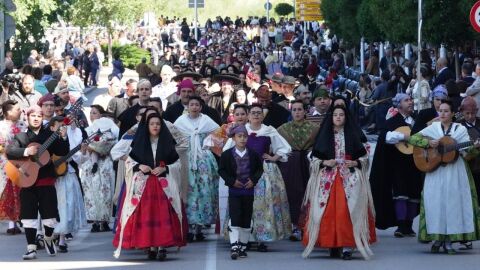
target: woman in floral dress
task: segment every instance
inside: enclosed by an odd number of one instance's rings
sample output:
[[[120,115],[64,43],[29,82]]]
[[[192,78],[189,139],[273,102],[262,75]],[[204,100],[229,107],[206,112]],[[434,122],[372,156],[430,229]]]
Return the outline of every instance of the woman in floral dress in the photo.
[[[16,226],[15,222],[19,220],[20,208],[19,192],[20,188],[14,185],[8,178],[4,169],[7,160],[4,154],[5,149],[11,142],[15,135],[26,130],[27,126],[24,122],[20,120],[21,114],[22,112],[19,104],[12,100],[5,101],[2,106],[3,114],[5,119],[0,122],[0,220],[9,220],[9,226],[6,233],[11,235],[21,233],[20,229]]]
[[[188,241],[192,243],[194,236],[198,242],[206,239],[201,230],[203,226],[208,225],[215,224],[217,220],[218,208],[218,167],[214,156],[210,150],[203,149],[203,142],[206,137],[220,127],[208,116],[201,113],[203,102],[200,97],[192,96],[188,103],[188,114],[180,116],[175,122],[174,125],[183,135],[189,138],[188,154],[188,192],[186,204],[187,219],[189,226]]]

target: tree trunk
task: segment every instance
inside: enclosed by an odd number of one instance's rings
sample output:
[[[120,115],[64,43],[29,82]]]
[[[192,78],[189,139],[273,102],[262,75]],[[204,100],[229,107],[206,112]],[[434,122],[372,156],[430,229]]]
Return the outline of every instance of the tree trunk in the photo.
[[[458,51],[459,53],[459,49],[460,48],[456,47],[455,54],[454,53],[455,61],[455,68],[456,80],[459,80],[461,77],[460,73],[459,58]]]
[[[110,67],[112,66],[113,57],[112,56],[112,30],[110,29],[107,30],[108,34],[108,61],[107,66]]]

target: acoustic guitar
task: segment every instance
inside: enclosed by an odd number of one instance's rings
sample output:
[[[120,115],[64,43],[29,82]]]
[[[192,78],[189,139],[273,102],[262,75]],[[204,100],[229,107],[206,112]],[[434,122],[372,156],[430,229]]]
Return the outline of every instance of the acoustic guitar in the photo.
[[[395,145],[396,148],[402,153],[406,155],[412,155],[413,153],[413,149],[414,149],[413,145],[408,144],[408,142],[404,141],[403,141],[396,144]],[[410,136],[411,132],[411,128],[408,126],[404,126],[397,128],[395,131],[399,132],[407,136]]]
[[[30,187],[36,182],[40,168],[46,165],[50,162],[50,155],[47,150],[51,145],[59,136],[59,130],[57,130],[41,145],[37,143],[31,143],[26,147],[35,146],[39,147],[36,155],[16,160],[9,160],[5,165],[4,169],[8,178],[12,181],[12,183],[22,188]],[[81,98],[72,106],[71,113],[76,114],[82,107],[83,101]],[[71,122],[69,118],[65,118],[69,121],[64,121],[64,126],[68,126]]]
[[[83,142],[81,143],[71,150],[67,155],[63,156],[57,156],[53,154],[51,158],[52,161],[55,168],[55,173],[56,171],[57,176],[61,176],[65,175],[68,171],[68,163],[67,161],[77,152],[81,149],[82,144],[86,143],[87,144],[88,144],[93,141],[98,137],[96,136],[100,136],[103,134],[99,129],[98,131],[94,133],[87,138],[81,141]]]
[[[413,152],[414,163],[419,170],[423,172],[431,172],[435,170],[440,166],[455,162],[459,155],[459,150],[469,147],[475,144],[478,141],[470,141],[462,143],[458,143],[452,138],[448,136],[443,136],[439,141],[438,147],[434,148],[428,148],[414,147]]]

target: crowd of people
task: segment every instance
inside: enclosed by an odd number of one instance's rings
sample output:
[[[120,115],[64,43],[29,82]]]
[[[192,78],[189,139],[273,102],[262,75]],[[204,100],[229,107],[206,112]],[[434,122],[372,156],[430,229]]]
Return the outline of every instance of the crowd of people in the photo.
[[[381,81],[362,73],[357,92],[352,94],[339,87],[338,78],[349,64],[340,43],[333,35],[325,36],[323,27],[313,23],[306,29],[308,46],[304,46],[302,24],[293,20],[268,21],[264,18],[208,20],[197,42],[185,20],[176,28],[168,18],[162,18],[162,26],[151,34],[145,29],[134,37],[121,31],[116,39],[123,42],[138,41],[151,52],[151,59],[145,59],[137,66],[138,80],[123,78],[118,56],[116,71],[109,76],[108,91],[94,98],[87,118],[82,108],[85,86],[95,85],[100,60],[95,51],[100,42],[92,36],[59,53],[33,51],[18,75],[12,74],[14,66],[9,54],[2,80],[0,135],[0,220],[9,221],[7,234],[25,233],[28,248],[22,259],[36,259],[39,248],[51,255],[68,251],[68,243],[89,222],[93,233],[113,231],[114,256],[119,259],[122,249],[144,249],[149,259],[165,260],[169,247],[180,247],[206,239],[207,228],[212,227],[231,242],[231,259],[245,258],[249,250],[268,251],[268,246],[279,240],[301,241],[305,248],[302,257],[308,257],[315,247],[329,249],[331,256],[349,261],[357,250],[365,260],[373,255],[371,245],[377,241],[376,230],[396,227],[395,237],[418,237],[421,242],[432,243],[431,253],[457,253],[454,244],[468,250],[480,236],[478,144],[480,123],[477,101],[480,96],[480,65],[471,58],[462,59],[462,80],[457,81],[445,58],[420,58],[423,64],[421,81],[410,80],[402,66],[390,58],[381,61]],[[396,145],[407,144],[426,149],[440,147],[445,136],[464,146],[454,161],[422,174],[411,155],[400,152]],[[38,174],[30,185],[21,180],[32,172],[8,164],[35,160]],[[224,225],[220,220],[219,185],[228,186],[228,204]],[[369,143],[362,126],[371,124],[370,130],[379,134],[371,165]],[[76,52],[84,46],[89,57],[78,58]],[[413,230],[413,219],[419,215],[419,230]],[[401,127],[412,129],[410,134],[397,131]],[[320,76],[321,69],[329,70],[327,77]],[[51,161],[42,161],[45,154],[52,156]]]

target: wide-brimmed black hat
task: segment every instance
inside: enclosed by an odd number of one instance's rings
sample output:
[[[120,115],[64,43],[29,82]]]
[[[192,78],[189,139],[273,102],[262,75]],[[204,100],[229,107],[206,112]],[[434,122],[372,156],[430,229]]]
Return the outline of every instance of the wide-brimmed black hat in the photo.
[[[231,81],[233,85],[237,85],[241,83],[241,81],[238,76],[237,76],[233,74],[219,74],[214,76],[214,81],[220,82],[223,81]]]
[[[176,81],[180,81],[184,79],[186,77],[193,78],[193,80],[199,80],[203,77],[200,73],[189,71],[185,71],[187,72],[183,72],[173,77],[172,80]]]

